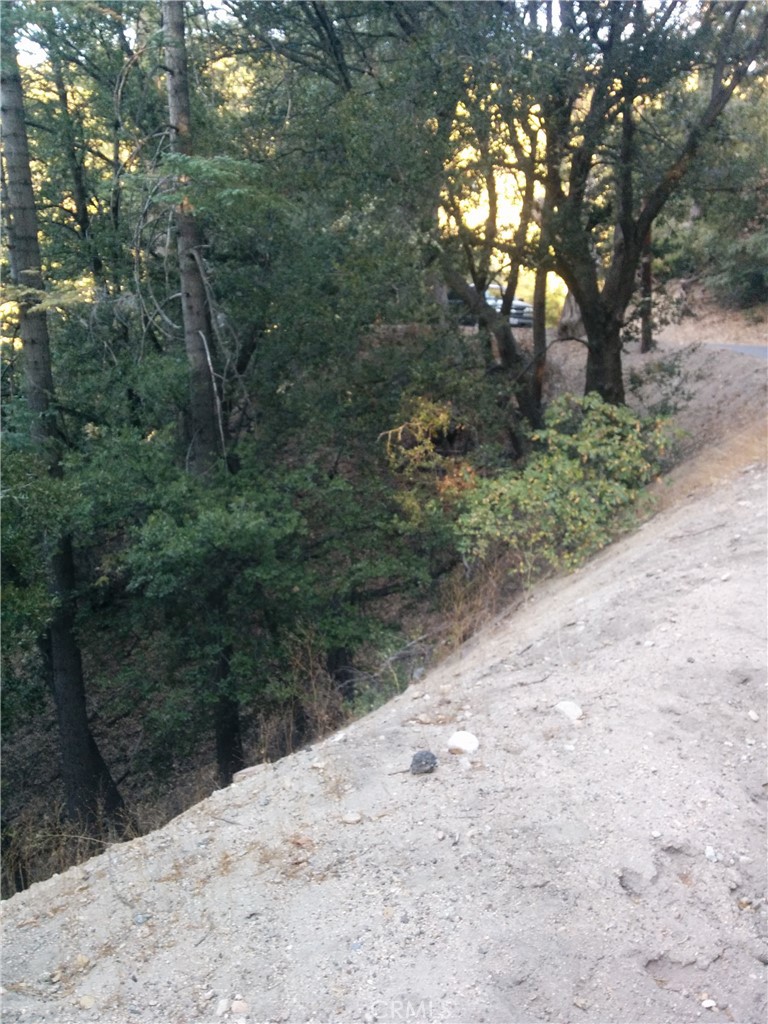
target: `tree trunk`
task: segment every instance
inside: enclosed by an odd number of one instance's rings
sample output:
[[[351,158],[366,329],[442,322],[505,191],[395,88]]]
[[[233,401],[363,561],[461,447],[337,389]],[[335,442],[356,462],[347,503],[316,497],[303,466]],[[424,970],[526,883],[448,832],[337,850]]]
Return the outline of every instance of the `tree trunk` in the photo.
[[[588,325],[588,351],[586,372],[585,393],[598,392],[605,402],[617,405],[625,404],[625,396],[621,352],[621,324],[611,321],[600,330],[590,331]]]
[[[584,340],[586,336],[582,315],[573,293],[569,290],[566,295],[557,328],[557,337],[562,340]]]
[[[640,349],[641,353],[648,353],[655,347],[652,324],[653,318],[652,297],[652,255],[651,232],[650,228],[643,242],[641,257],[641,303],[640,307],[641,323],[641,342]]]
[[[35,309],[43,289],[37,218],[32,187],[22,89],[8,9],[2,20],[2,71],[3,171],[7,204],[6,214],[12,281],[24,290],[19,299],[20,333],[23,345],[26,402],[31,413],[30,435],[33,445],[45,456],[51,474],[61,475],[49,335],[45,313]],[[41,642],[57,714],[67,816],[91,827],[103,812],[110,818],[123,810],[123,801],[94,740],[88,721],[81,654],[74,631],[75,568],[70,536],[46,539],[53,550],[49,563],[51,583],[56,605],[47,631]]]
[[[238,701],[228,692],[229,662],[230,651],[225,649],[220,656],[217,668],[217,678],[218,692],[214,708],[214,726],[219,783],[223,788],[232,782],[233,774],[245,767],[245,763]]]
[[[175,222],[177,232],[184,340],[190,377],[190,398],[188,422],[188,469],[194,476],[207,477],[218,464],[226,465],[225,441],[212,352],[213,334],[210,308],[203,269],[203,239],[190,204],[185,200],[175,210]],[[169,114],[175,151],[188,155],[192,153],[191,114],[185,34],[184,3],[177,0],[163,0],[162,6]],[[229,785],[235,772],[244,766],[238,701],[228,691],[229,662],[226,651],[222,651],[215,672],[216,697],[213,716],[219,778],[222,785]]]
[[[175,211],[185,346],[190,376],[189,441],[188,465],[192,474],[200,476],[210,471],[224,452],[224,444],[212,355],[212,326],[205,279],[202,271],[203,239],[189,203],[185,199]],[[173,133],[173,144],[176,151],[187,155],[191,153],[191,120],[187,60],[184,33],[184,3],[177,0],[163,0],[163,15],[169,118]]]
[[[75,637],[75,610],[73,596],[75,581],[75,570],[71,539],[65,536],[60,542],[59,550],[52,558],[53,583],[58,605],[44,644],[49,680],[55,703],[60,740],[67,817],[92,826],[107,821],[121,826],[123,822],[124,803],[89,728],[81,653]]]
[[[542,405],[544,376],[546,369],[547,344],[546,329],[546,287],[548,272],[543,266],[539,265],[536,271],[533,300],[533,360],[532,401],[537,409],[541,411]]]

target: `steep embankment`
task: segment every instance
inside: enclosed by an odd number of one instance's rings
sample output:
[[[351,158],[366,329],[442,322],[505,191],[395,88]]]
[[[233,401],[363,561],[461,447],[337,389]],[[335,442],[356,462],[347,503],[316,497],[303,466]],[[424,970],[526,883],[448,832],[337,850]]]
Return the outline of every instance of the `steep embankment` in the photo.
[[[713,491],[706,490],[662,513],[571,577],[543,585],[518,612],[499,621],[395,701],[338,735],[249,776],[187,812],[160,831],[120,847],[12,898],[5,906],[4,1021],[56,1022],[358,1021],[566,1021],[676,1024],[703,1019],[755,1024],[765,1019],[765,733],[766,569],[765,469],[753,465]],[[432,749],[441,761],[434,775],[399,774],[419,747]],[[481,744],[471,758],[447,753],[447,740],[457,727],[473,732]]]
[[[709,447],[659,488],[661,513],[569,578],[548,582],[392,703],[321,744],[251,773],[155,832],[31,888],[4,904],[4,1022],[148,1022],[285,1021],[584,1022],[588,1024],[680,1024],[704,1020],[759,1024],[766,1016],[765,719],[766,565],[765,366],[741,356],[702,350],[685,355],[686,385],[695,396],[681,411],[690,449]],[[432,775],[400,774],[420,747],[435,751],[440,765]],[[455,729],[471,730],[480,748],[468,757],[447,753]]]

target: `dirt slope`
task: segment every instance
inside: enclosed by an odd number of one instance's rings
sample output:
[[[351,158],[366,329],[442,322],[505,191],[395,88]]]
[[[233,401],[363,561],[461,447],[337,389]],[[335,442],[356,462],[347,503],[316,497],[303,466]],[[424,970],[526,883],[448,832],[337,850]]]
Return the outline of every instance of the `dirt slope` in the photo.
[[[736,389],[741,401],[727,410],[731,428],[717,435],[723,416],[704,418],[717,437],[715,458],[693,460],[663,492],[665,509],[571,577],[549,582],[390,704],[310,749],[253,772],[155,832],[34,887],[4,903],[4,1022],[200,1024],[219,1021],[420,1021],[504,1024],[545,1021],[630,1024],[678,1024],[703,1020],[763,1024],[768,964],[765,845],[766,757],[766,559],[765,372],[731,362],[745,357],[715,353],[720,379],[702,378],[703,389]],[[433,775],[398,774],[423,747],[435,752],[440,764]],[[447,752],[456,729],[469,730],[480,742],[471,756]]]

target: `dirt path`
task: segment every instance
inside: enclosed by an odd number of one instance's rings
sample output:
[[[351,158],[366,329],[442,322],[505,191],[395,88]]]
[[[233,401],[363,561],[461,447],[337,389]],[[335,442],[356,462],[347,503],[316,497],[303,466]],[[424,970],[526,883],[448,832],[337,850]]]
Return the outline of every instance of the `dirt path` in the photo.
[[[4,1021],[50,1024],[378,1021],[625,1024],[679,1024],[702,1021],[760,1024],[766,1019],[768,906],[766,902],[766,558],[765,379],[738,371],[742,400],[712,457],[690,461],[663,489],[663,511],[575,574],[537,587],[522,606],[496,622],[397,699],[343,732],[274,765],[261,766],[157,831],[36,886],[4,903]],[[440,761],[433,775],[399,774],[417,749],[431,749]],[[473,733],[480,747],[469,755],[448,753],[450,737],[458,729]],[[703,385],[717,393],[732,386],[733,372]]]

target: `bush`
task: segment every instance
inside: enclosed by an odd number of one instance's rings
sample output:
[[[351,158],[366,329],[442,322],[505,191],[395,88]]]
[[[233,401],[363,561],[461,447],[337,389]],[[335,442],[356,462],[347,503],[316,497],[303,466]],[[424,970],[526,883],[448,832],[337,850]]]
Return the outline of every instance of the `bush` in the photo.
[[[511,555],[521,580],[548,568],[572,568],[609,541],[617,529],[619,515],[634,503],[640,488],[656,474],[666,443],[661,420],[643,421],[626,408],[606,404],[595,394],[579,399],[567,395],[554,402],[547,413],[545,429],[531,435],[536,448],[523,471],[508,471],[495,478],[482,480],[463,495],[462,508],[457,520],[458,546],[466,564]]]

